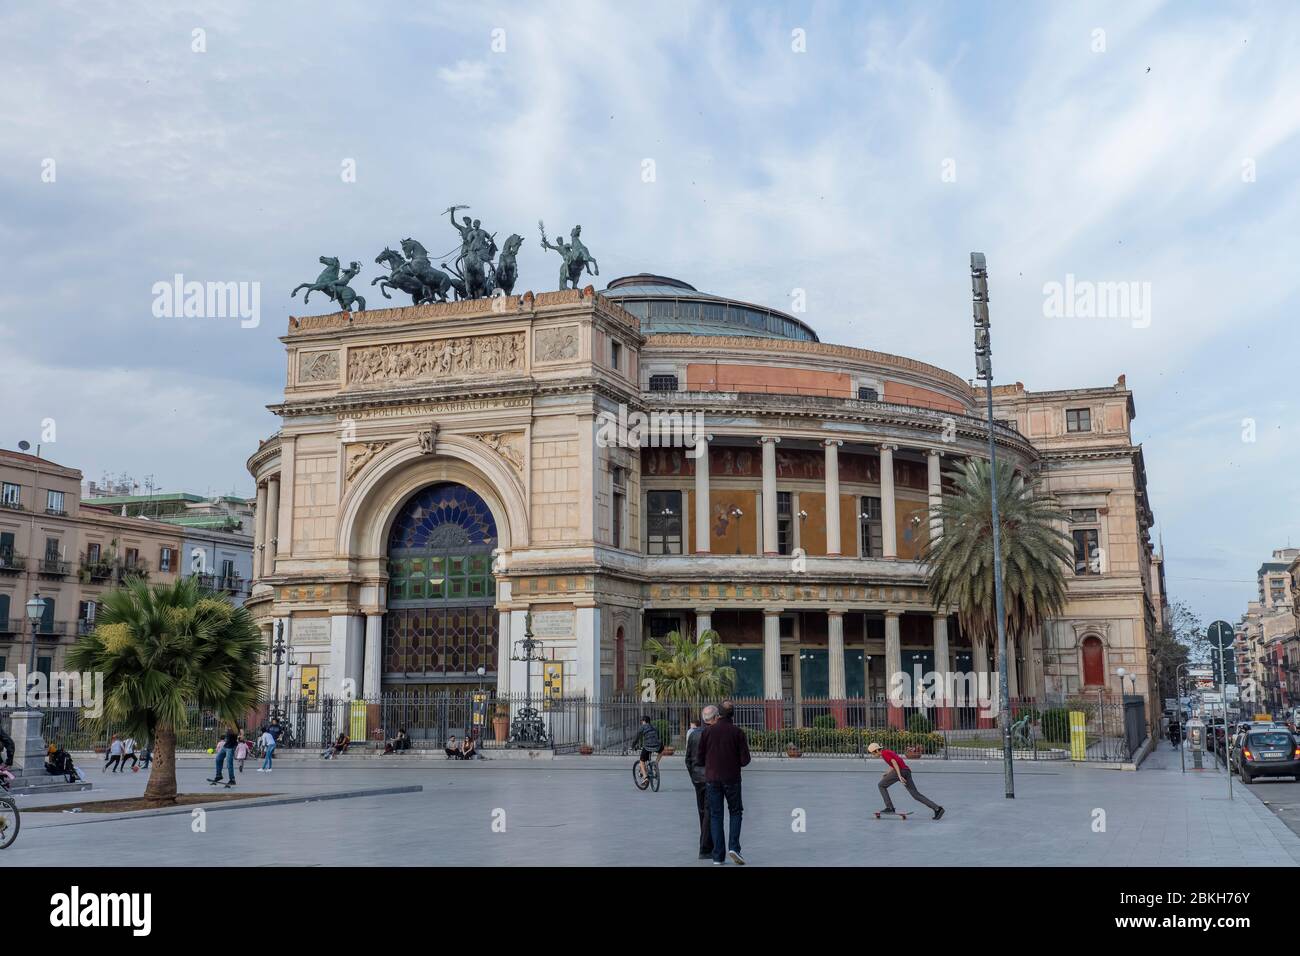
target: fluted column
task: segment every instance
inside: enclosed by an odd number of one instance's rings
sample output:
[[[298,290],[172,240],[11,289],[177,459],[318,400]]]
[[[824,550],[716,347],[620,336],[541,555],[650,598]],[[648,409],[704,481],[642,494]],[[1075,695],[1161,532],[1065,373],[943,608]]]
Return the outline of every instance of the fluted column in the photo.
[[[978,699],[976,703],[978,708],[977,727],[988,728],[994,726],[995,722],[987,713],[996,713],[998,696],[998,675],[990,671],[989,650],[987,640],[973,634],[972,639],[972,661],[977,679],[976,683]],[[987,689],[987,696],[982,692]]]
[[[845,665],[843,626],[843,611],[830,609],[827,613],[828,623],[828,661],[829,697],[834,701],[840,701],[847,697]]]
[[[896,517],[893,454],[898,446],[891,444],[881,444],[880,449],[880,469],[882,544],[883,558],[892,559],[897,557]]]
[[[888,610],[885,613],[885,672],[886,692],[888,696],[888,726],[899,728],[904,727],[903,697],[895,693],[896,676],[902,671],[900,622],[901,612]]]
[[[710,536],[710,507],[709,442],[711,436],[699,435],[696,439],[701,449],[699,456],[695,459],[694,550],[696,554],[707,554],[711,551]]]
[[[942,451],[932,450],[927,453],[928,477],[929,535],[930,544],[936,544],[942,536],[943,528],[942,520],[936,513],[942,503],[941,459],[943,455]]]
[[[696,637],[697,641],[704,632],[712,629],[711,616],[715,608],[709,607],[696,608]]]
[[[265,573],[264,561],[266,537],[267,499],[267,492],[265,484],[258,484],[257,489],[256,507],[254,522],[254,578],[261,578]]]
[[[383,613],[366,613],[365,618],[363,682],[363,695],[376,698],[382,691],[382,670],[383,634],[382,627]]]
[[[275,570],[275,558],[278,548],[280,481],[279,476],[275,476],[268,479],[267,486],[267,524],[264,534],[264,573],[268,575],[273,574]]]
[[[764,695],[766,703],[766,722],[768,729],[779,729],[782,723],[783,697],[781,678],[780,616],[782,608],[765,608],[764,613]]]
[[[838,449],[844,442],[836,439],[829,439],[824,441],[825,449],[825,486],[826,552],[828,556],[841,556],[840,501],[840,489],[838,465]]]
[[[952,729],[952,701],[948,699],[948,693],[951,688],[950,677],[952,670],[949,653],[947,618],[944,614],[936,613],[933,617],[933,651],[934,663],[933,668],[938,678],[938,725],[940,729]]]
[[[778,555],[776,464],[776,444],[780,441],[779,437],[764,436],[760,440],[762,448],[762,521],[763,551],[764,555]]]

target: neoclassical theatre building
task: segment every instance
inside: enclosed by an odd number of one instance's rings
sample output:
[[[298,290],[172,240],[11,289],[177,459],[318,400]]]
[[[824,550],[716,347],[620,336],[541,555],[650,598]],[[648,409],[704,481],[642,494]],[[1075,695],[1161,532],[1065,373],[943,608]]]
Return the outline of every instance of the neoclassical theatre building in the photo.
[[[741,695],[782,701],[780,720],[797,726],[808,719],[802,704],[885,695],[889,673],[988,670],[988,652],[961,633],[954,615],[930,605],[918,557],[930,532],[929,507],[948,491],[951,463],[989,454],[982,394],[958,375],[911,358],[821,342],[809,326],[788,314],[698,291],[679,280],[639,274],[585,289],[289,319],[284,400],[271,407],[283,424],[247,461],[257,483],[256,584],[248,604],[268,634],[281,621],[297,662],[291,681],[321,693],[372,695],[398,689],[433,695],[479,688],[541,692],[540,667],[512,660],[528,614],[555,688],[596,698],[635,688],[647,637],[715,628],[730,647]],[[1113,386],[1035,393],[1018,384],[995,388],[998,455],[1059,499],[1077,551],[1065,613],[1015,647],[1012,694],[1052,697],[1092,688],[1120,692],[1122,666],[1148,695],[1148,645],[1163,602],[1142,453],[1130,436],[1135,404],[1122,375]],[[708,456],[684,447],[639,447],[608,439],[608,421],[656,411],[700,424]]]

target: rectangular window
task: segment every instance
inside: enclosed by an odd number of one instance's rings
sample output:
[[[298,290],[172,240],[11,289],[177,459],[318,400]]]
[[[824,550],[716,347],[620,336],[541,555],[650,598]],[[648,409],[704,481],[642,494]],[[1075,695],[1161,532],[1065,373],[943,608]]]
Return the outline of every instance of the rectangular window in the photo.
[[[15,483],[4,482],[0,494],[0,504],[6,507],[13,508],[19,508],[21,505],[21,490],[19,485]]]
[[[676,631],[680,634],[680,619],[675,617],[661,617],[658,616],[650,618],[649,623],[650,637],[662,640],[671,632]]]
[[[871,402],[879,401],[879,393],[875,388],[867,387],[858,387],[858,399]]]
[[[860,499],[861,509],[859,518],[861,529],[861,545],[863,557],[883,557],[882,507],[880,498],[864,496]]]
[[[792,493],[788,492],[777,492],[777,552],[782,555],[788,555],[792,553],[793,545]]]
[[[13,533],[9,532],[0,532],[0,558],[12,559],[14,552],[15,537]]]
[[[127,567],[135,567],[139,562],[139,553],[137,548],[127,548],[125,554],[125,562]]]
[[[95,619],[96,603],[92,601],[83,601],[79,603],[78,620],[90,623],[93,623]]]
[[[46,597],[42,598],[44,606],[42,615],[40,621],[39,632],[48,634],[53,632],[55,607],[55,599]]]
[[[233,559],[223,559],[221,563],[221,576],[225,579],[231,579],[235,577],[235,568]]]
[[[678,376],[671,374],[657,374],[650,376],[649,383],[649,387],[650,391],[659,392],[674,392],[678,390]]]
[[[101,543],[91,543],[87,545],[87,562],[92,564],[99,563],[101,558]]]
[[[1099,544],[1099,532],[1095,529],[1077,529],[1072,531],[1074,545],[1075,569],[1075,575],[1101,574]]]
[[[621,343],[612,340],[610,358],[611,368],[618,371],[621,367],[621,354],[622,348]]]
[[[795,635],[795,620],[793,616],[781,616],[779,619],[779,636],[783,639],[793,639]]]
[[[1090,409],[1066,409],[1066,422],[1067,432],[1091,432],[1091,428]]]
[[[612,511],[611,518],[612,540],[614,546],[620,548],[624,547],[623,534],[623,516],[626,497],[624,493],[616,490],[612,496]]]
[[[60,515],[65,513],[64,504],[64,492],[49,490],[47,493],[47,512]]]
[[[45,544],[45,560],[48,562],[58,562],[60,559],[60,544],[58,538],[47,538]]]
[[[647,555],[681,555],[683,550],[682,491],[653,491],[647,493]]]
[[[173,550],[168,547],[161,547],[159,554],[159,570],[165,572],[172,570],[172,566]]]

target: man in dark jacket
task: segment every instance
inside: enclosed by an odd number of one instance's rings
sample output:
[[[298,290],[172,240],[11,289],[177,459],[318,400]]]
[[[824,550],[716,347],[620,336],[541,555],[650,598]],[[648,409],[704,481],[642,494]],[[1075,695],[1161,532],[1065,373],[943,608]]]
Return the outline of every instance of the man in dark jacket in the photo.
[[[700,828],[699,841],[699,859],[711,858],[713,849],[711,825],[707,796],[706,770],[698,755],[699,744],[703,731],[698,722],[692,720],[686,739],[685,764],[695,790]],[[703,709],[702,719],[706,727],[716,721],[718,712],[716,706],[710,705]]]
[[[701,732],[697,759],[704,764],[713,848],[713,865],[724,865],[724,854],[739,865],[744,865],[739,838],[743,812],[741,796],[741,769],[751,761],[745,732],[733,724],[734,704],[727,699],[720,706],[719,719]],[[730,842],[724,830],[723,812],[724,797],[729,813]]]

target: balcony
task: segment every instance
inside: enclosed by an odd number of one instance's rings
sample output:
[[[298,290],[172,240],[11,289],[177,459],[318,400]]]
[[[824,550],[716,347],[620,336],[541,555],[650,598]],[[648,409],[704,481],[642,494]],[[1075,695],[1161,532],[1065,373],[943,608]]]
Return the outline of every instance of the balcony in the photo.
[[[124,581],[129,577],[148,578],[150,571],[148,561],[137,558],[132,560],[122,560],[118,565],[121,577]]]
[[[215,591],[226,592],[233,594],[239,594],[246,590],[245,582],[241,575],[203,572],[194,575],[202,587]]]
[[[27,560],[26,556],[9,551],[4,552],[0,552],[0,574],[16,574],[24,572],[27,566]]]
[[[0,508],[16,511],[23,511],[25,510],[20,501],[1,500],[0,503]]]
[[[83,636],[92,632],[96,626],[94,621],[81,619],[76,622],[76,635]]]
[[[71,562],[65,561],[52,557],[45,557],[38,561],[36,570],[38,575],[45,577],[65,577],[71,573],[72,566]]]
[[[48,508],[45,509],[45,515],[64,517],[68,516],[68,512],[64,509]]]
[[[114,565],[112,561],[101,559],[88,559],[83,557],[80,563],[81,576],[84,583],[94,584],[109,581],[114,577]]]

